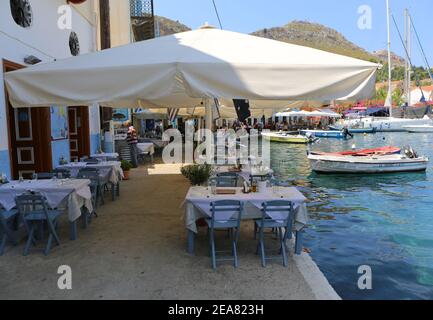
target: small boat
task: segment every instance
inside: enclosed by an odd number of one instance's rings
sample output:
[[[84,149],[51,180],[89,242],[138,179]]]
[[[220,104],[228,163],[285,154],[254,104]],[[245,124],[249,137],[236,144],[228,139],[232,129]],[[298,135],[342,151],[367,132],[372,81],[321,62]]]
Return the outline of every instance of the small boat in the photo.
[[[376,133],[376,129],[374,128],[348,128],[349,133],[354,134],[372,133]],[[343,129],[337,126],[330,126],[329,129],[333,131],[340,131]]]
[[[262,132],[262,137],[271,141],[272,142],[288,143],[297,144],[306,144],[314,142],[314,141],[318,139],[312,137],[308,137],[304,135],[301,135],[297,133],[279,132]]]
[[[404,126],[403,128],[407,131],[411,133],[433,133],[433,125],[430,125],[426,124],[424,125],[416,125]]]
[[[341,156],[358,156],[377,155],[381,155],[400,154],[401,150],[400,148],[391,146],[388,146],[384,147],[369,149],[356,150],[340,152],[329,153],[323,152],[310,152],[310,154],[317,155]]]
[[[338,131],[328,130],[330,131],[324,130],[303,130],[302,129],[301,134],[306,135],[311,135],[318,138],[331,138],[344,139],[347,137],[346,136],[343,131]]]
[[[407,172],[426,171],[429,160],[427,157],[419,156],[411,149],[406,149],[404,154],[368,155],[363,156],[357,155],[327,155],[309,154],[308,158],[314,171],[318,173],[340,173],[363,174],[384,173]]]

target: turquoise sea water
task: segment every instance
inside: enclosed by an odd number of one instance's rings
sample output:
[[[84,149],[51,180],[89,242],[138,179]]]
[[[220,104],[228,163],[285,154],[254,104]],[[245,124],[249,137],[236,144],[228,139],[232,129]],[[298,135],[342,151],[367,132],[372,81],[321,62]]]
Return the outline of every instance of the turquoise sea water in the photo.
[[[271,145],[272,165],[279,179],[290,179],[309,199],[308,207],[310,216],[310,224],[305,237],[305,247],[311,250],[311,255],[337,292],[344,299],[433,299],[433,145],[431,141],[433,134],[379,133],[368,135],[356,135],[353,140],[345,141],[333,139],[323,139],[311,146],[304,146],[276,143]],[[319,151],[337,151],[350,150],[354,143],[358,149],[392,145],[400,147],[410,145],[420,154],[428,156],[432,161],[426,173],[410,173],[367,175],[321,175],[312,173],[306,154],[307,149]],[[360,276],[357,272],[360,265],[370,265],[373,273],[373,290],[358,290],[357,282]]]

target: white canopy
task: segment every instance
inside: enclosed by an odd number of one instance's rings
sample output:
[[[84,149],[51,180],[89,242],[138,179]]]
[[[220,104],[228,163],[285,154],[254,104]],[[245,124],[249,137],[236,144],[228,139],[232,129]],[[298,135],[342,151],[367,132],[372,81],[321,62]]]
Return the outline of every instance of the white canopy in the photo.
[[[95,103],[116,107],[185,107],[200,106],[204,99],[222,98],[227,99],[247,99],[260,107],[265,100],[282,101],[315,100],[326,101],[334,99],[361,99],[370,97],[374,90],[376,71],[380,66],[373,63],[309,48],[234,32],[205,28],[198,30],[152,39],[98,52],[31,67],[6,74],[5,79],[11,102],[14,107],[66,105],[87,105]]]
[[[288,111],[284,112],[280,112],[275,115],[278,117],[323,117],[336,118],[340,118],[341,116],[340,114],[328,111],[327,112],[321,111]]]

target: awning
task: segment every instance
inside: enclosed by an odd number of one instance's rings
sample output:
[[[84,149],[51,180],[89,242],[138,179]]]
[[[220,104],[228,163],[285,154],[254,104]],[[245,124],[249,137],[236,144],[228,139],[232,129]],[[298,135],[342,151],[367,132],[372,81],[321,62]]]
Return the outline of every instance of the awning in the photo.
[[[336,99],[349,100],[369,98],[374,91],[377,70],[380,66],[370,62],[296,45],[234,32],[205,28],[127,45],[15,71],[6,74],[5,79],[11,103],[16,108],[21,107],[87,105],[98,103],[105,106],[154,108],[165,107],[189,107],[200,106],[204,99],[249,99],[251,103],[261,107],[271,108],[266,101],[295,101],[304,100],[327,101]]]

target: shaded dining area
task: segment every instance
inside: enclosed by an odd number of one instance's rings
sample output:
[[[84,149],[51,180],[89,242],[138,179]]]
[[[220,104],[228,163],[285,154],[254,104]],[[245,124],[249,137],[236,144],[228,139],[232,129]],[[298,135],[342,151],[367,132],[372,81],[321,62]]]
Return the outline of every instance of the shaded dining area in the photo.
[[[48,255],[53,247],[59,247],[65,239],[61,239],[58,234],[58,229],[69,229],[69,239],[73,241],[78,240],[79,228],[83,230],[88,229],[93,220],[98,217],[98,211],[106,202],[107,194],[111,194],[111,201],[116,201],[120,195],[120,189],[123,172],[118,156],[108,158],[100,154],[93,157],[85,157],[78,161],[59,165],[51,172],[34,173],[30,179],[20,176],[19,180],[8,181],[4,176],[0,185],[0,255],[6,255],[14,247],[19,247],[23,244],[23,255],[28,255],[37,249]],[[63,216],[65,221],[59,223]]]

